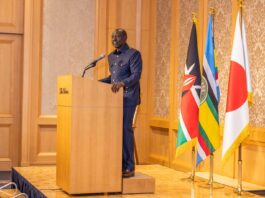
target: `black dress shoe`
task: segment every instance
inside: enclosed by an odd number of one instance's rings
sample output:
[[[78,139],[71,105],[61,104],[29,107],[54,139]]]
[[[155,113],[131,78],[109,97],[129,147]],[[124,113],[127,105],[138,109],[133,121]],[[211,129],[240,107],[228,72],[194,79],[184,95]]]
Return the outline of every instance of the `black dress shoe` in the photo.
[[[127,169],[123,171],[122,176],[124,178],[133,177],[135,174],[134,170],[129,170]]]

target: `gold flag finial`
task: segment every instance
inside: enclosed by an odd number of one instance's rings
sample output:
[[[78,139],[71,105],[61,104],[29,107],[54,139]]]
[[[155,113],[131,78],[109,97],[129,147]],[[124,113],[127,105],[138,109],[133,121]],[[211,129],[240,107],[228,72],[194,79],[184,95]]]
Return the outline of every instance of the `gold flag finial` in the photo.
[[[244,0],[238,0],[239,7],[242,8],[243,8],[243,6]]]
[[[194,12],[192,12],[192,19],[195,24],[197,24],[197,14]]]
[[[210,7],[209,10],[209,14],[213,16],[216,14],[216,9],[214,7]]]

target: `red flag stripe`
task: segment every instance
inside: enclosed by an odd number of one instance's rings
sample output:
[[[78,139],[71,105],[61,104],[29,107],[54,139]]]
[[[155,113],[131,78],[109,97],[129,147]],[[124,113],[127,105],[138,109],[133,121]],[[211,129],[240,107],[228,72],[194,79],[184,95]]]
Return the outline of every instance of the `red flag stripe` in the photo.
[[[196,137],[199,131],[198,124],[198,114],[199,110],[196,102],[191,92],[192,91],[188,91],[182,98],[182,102],[181,107],[182,116],[188,132],[189,132],[191,138],[192,138]]]
[[[200,133],[198,135],[198,140],[200,145],[204,152],[205,152],[206,156],[210,155],[210,151],[204,139]]]
[[[226,112],[234,111],[244,104],[247,99],[248,93],[247,94],[247,89],[246,74],[244,68],[239,64],[237,62],[231,61],[230,69],[230,73],[228,91],[228,96],[227,101]]]

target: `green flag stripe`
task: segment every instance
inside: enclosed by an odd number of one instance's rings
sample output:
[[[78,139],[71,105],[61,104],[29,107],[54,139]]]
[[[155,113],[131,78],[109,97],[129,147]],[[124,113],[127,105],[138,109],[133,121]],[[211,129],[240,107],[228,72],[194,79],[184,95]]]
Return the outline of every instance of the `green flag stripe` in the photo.
[[[207,145],[208,148],[211,152],[212,154],[215,150],[215,149],[211,143],[210,140],[204,130],[202,126],[201,125],[200,123],[199,125],[200,133],[202,136],[204,140]]]
[[[178,133],[177,140],[177,147],[187,142],[187,140],[185,136],[181,125],[179,121]]]
[[[206,99],[207,105],[208,103],[209,108],[211,111],[211,112],[215,119],[218,124],[219,124],[219,120],[218,111],[217,113],[216,108],[213,104],[209,96],[209,94]]]

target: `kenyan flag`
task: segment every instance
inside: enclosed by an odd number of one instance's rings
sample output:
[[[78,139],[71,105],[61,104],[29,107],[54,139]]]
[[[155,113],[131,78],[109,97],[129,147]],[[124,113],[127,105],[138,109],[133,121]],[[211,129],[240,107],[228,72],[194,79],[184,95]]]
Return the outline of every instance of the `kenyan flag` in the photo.
[[[182,96],[181,101],[181,106],[180,110],[178,130],[177,143],[177,154],[182,153],[190,144],[194,143],[199,132],[199,111],[200,101],[201,81],[201,77],[199,59],[198,54],[197,39],[196,26],[193,22],[190,38],[187,56],[185,68],[185,72],[183,80]]]

